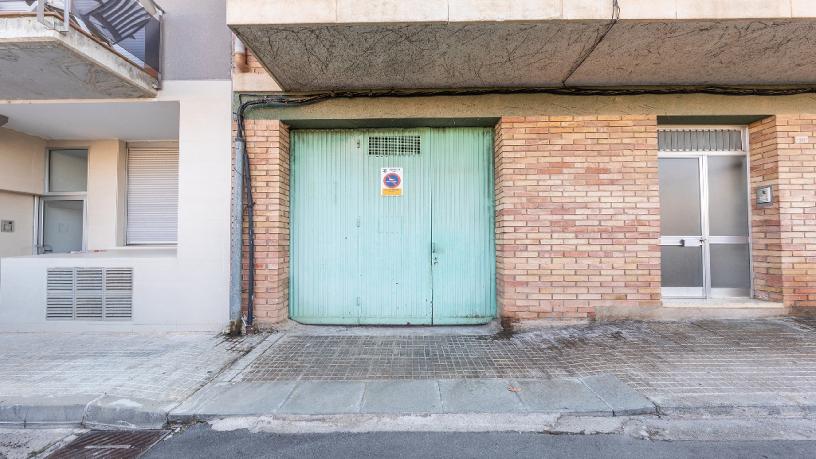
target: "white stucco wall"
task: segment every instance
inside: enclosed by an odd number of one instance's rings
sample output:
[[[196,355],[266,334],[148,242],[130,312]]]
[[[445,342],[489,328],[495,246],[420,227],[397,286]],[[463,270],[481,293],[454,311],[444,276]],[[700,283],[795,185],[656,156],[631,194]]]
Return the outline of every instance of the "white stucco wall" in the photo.
[[[0,128],[0,220],[13,220],[15,224],[14,233],[0,233],[0,257],[27,255],[32,254],[34,245],[34,195],[42,193],[44,185],[45,157],[45,141],[37,137],[27,135],[10,129]]]
[[[178,100],[180,105],[179,148],[179,214],[177,264],[173,279],[174,283],[173,293],[177,298],[174,307],[167,308],[161,320],[170,323],[223,327],[228,323],[229,309],[228,295],[229,289],[231,167],[231,84],[229,80],[195,81],[167,81],[159,98],[163,100]]]
[[[179,105],[179,215],[178,244],[176,248],[122,247],[124,184],[125,143],[115,140],[93,141],[49,142],[50,146],[85,146],[89,148],[88,214],[86,226],[89,249],[108,251],[76,255],[56,255],[0,259],[0,330],[196,330],[221,331],[228,324],[229,255],[231,166],[231,82],[227,80],[166,81],[158,101],[176,101]],[[134,267],[134,320],[125,322],[45,321],[45,280],[48,267],[99,266]]]
[[[45,160],[46,145],[44,140],[37,137],[27,135],[10,129],[0,128],[0,190],[31,194],[42,194],[44,186]]]
[[[26,194],[6,192],[0,191],[0,220],[9,220],[14,221],[14,232],[0,232],[0,257],[13,256],[32,255],[34,248],[34,196]]]

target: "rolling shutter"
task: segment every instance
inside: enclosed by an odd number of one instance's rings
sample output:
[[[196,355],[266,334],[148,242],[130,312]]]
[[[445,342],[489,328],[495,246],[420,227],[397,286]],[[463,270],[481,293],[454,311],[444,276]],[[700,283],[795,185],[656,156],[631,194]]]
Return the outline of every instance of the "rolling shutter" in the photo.
[[[177,146],[128,146],[127,176],[127,245],[146,244],[175,244],[177,240],[178,200],[178,170],[179,158]]]

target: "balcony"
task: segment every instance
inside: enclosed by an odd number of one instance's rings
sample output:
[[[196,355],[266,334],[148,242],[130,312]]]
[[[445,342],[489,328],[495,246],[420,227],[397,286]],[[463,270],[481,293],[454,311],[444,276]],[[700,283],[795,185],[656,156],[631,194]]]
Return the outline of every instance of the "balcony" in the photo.
[[[815,84],[816,4],[813,0],[617,0],[419,0],[413,1],[385,0],[374,2],[363,0],[227,0],[227,24],[254,53],[285,91],[433,88],[467,88],[709,86],[775,86]]]
[[[0,0],[0,100],[119,99],[155,97],[161,82],[160,63],[162,9],[147,0]]]

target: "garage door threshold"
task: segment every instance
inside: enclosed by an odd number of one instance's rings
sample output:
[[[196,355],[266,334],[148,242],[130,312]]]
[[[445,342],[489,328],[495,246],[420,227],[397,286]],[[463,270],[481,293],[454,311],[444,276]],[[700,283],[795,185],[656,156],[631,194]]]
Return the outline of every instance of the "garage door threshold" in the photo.
[[[494,320],[484,325],[465,325],[449,326],[429,325],[425,326],[409,325],[381,325],[377,326],[363,325],[310,325],[289,321],[282,329],[290,336],[423,336],[488,335],[494,335],[500,332],[502,328],[498,320]]]

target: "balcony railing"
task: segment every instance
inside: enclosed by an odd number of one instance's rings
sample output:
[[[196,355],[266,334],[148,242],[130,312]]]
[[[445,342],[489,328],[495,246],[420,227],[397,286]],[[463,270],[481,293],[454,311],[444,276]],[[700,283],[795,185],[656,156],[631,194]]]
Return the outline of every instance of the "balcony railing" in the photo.
[[[164,11],[151,0],[0,0],[0,17],[7,15],[36,15],[41,23],[47,27],[66,33],[69,29],[74,28],[85,33],[142,69],[156,79],[160,79],[161,71],[161,22]]]

